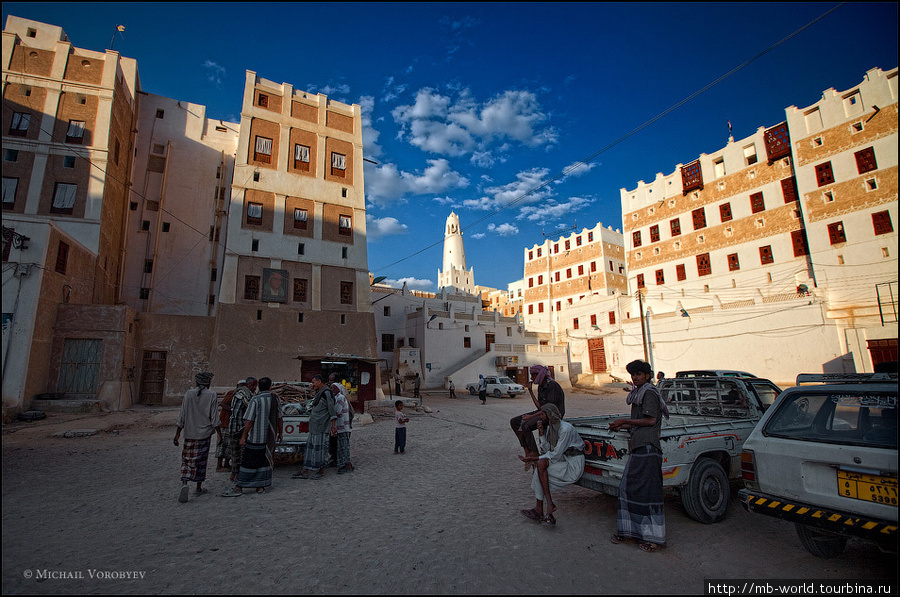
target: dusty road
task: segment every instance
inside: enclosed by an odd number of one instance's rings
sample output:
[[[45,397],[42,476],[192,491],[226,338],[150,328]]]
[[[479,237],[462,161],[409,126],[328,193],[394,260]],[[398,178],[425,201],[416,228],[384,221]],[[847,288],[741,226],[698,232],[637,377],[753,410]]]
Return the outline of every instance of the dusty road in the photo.
[[[352,451],[357,472],[338,477],[332,468],[321,482],[289,479],[296,467],[277,467],[271,493],[228,499],[217,495],[228,486],[226,473],[209,472],[208,495],[178,504],[180,449],[172,445],[175,409],[145,409],[94,416],[52,415],[40,423],[4,425],[2,460],[2,590],[3,594],[66,593],[218,593],[489,594],[703,593],[703,579],[896,579],[896,559],[862,542],[851,541],[843,557],[824,561],[804,552],[790,524],[747,513],[735,502],[723,523],[705,526],[688,518],[674,495],[666,499],[669,548],[654,554],[641,553],[635,545],[612,545],[608,539],[615,527],[615,499],[574,486],[558,494],[557,527],[540,526],[519,515],[519,508],[534,506],[528,478],[517,461],[518,446],[507,419],[529,409],[530,398],[490,399],[485,407],[468,395],[452,401],[444,395],[425,394],[432,414],[410,414],[407,455],[393,456],[393,421],[385,417],[353,430]],[[568,416],[623,412],[624,392],[588,395],[568,393]],[[88,428],[101,430],[92,437],[56,438],[54,432]]]

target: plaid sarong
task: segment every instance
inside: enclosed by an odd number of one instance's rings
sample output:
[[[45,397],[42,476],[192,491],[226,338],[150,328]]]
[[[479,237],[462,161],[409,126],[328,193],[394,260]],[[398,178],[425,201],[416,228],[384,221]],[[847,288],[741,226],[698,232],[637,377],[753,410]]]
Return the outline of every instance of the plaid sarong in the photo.
[[[307,444],[305,450],[303,468],[307,470],[318,470],[324,468],[327,464],[329,455],[328,453],[329,443],[327,434],[314,434],[310,433],[308,437]]]
[[[350,432],[337,433],[336,465],[339,468],[343,467],[350,462]]]
[[[232,433],[229,432],[225,434],[229,439],[229,445],[231,454],[231,458],[230,462],[231,466],[231,473],[235,479],[238,474],[242,460],[242,447],[240,444],[240,440],[242,432]]]
[[[231,446],[228,434],[227,427],[223,428],[221,438],[217,442],[215,453],[215,458],[227,459],[231,459]]]
[[[243,448],[242,460],[235,485],[239,487],[258,488],[271,486],[273,474],[273,464],[269,458],[267,444],[252,444],[247,442]]]
[[[182,455],[181,480],[192,482],[203,482],[206,478],[207,462],[211,444],[211,437],[206,437],[208,438],[195,440],[185,438]]]
[[[619,489],[619,502],[617,516],[617,533],[622,536],[634,538],[645,542],[663,545],[666,541],[665,520],[663,510],[663,500],[662,455],[653,445],[645,445],[631,452],[625,466]]]

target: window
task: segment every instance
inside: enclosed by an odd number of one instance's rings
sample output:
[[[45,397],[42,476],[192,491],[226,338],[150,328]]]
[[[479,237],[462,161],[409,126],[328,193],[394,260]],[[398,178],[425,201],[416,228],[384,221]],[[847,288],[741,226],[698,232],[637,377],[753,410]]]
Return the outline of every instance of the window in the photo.
[[[681,219],[677,218],[670,221],[670,226],[671,234],[673,237],[681,234],[680,224],[680,220]]]
[[[295,302],[307,302],[307,295],[308,279],[294,278],[293,281],[293,291],[292,300]]]
[[[163,119],[164,117],[164,110],[162,109],[157,109],[156,112],[156,118],[159,119]]]
[[[892,222],[888,211],[883,211],[881,212],[873,213],[872,216],[875,235],[879,235],[893,232]]]
[[[78,185],[65,183],[57,183],[55,189],[53,201],[50,209],[51,213],[64,214],[72,214],[74,206],[76,193]]]
[[[676,265],[676,276],[678,281],[684,281],[686,278],[686,268],[684,264]]]
[[[252,225],[262,225],[262,219],[263,205],[258,203],[250,202],[249,201],[247,209],[247,224]]]
[[[269,164],[271,163],[272,148],[272,139],[259,136],[257,136],[255,143],[254,160],[262,163]]]
[[[774,263],[774,258],[770,244],[759,248],[760,261],[762,265],[770,264]]]
[[[703,189],[703,182],[701,166],[698,159],[690,164],[682,166],[681,170],[683,187],[683,192],[686,193],[695,189]]]
[[[866,190],[867,192],[875,190],[879,189],[878,188],[878,184],[876,178],[872,177],[874,178],[866,179],[865,183],[866,185]]]
[[[651,242],[660,242],[660,233],[658,224],[650,227],[650,236]]]
[[[582,238],[580,235],[576,237],[576,246],[581,246],[582,244]]]
[[[640,231],[637,231],[633,232],[633,247],[640,247],[642,244],[641,237],[641,233]]]
[[[714,178],[721,178],[725,176],[725,167],[723,158],[719,158],[714,161]]]
[[[734,253],[727,256],[727,260],[729,269],[729,271],[736,271],[740,269],[738,254]]]
[[[544,311],[544,305],[541,301],[541,303],[538,303],[538,311],[539,313],[543,313]]]
[[[856,162],[859,174],[863,174],[870,171],[877,169],[877,164],[873,147],[869,147],[855,153]]]
[[[597,268],[596,263],[596,261],[592,261],[591,264],[590,271],[592,272],[596,272]]]
[[[554,242],[553,249],[554,254],[558,254],[559,250],[559,244]]]
[[[144,263],[144,273],[148,274],[152,273],[153,265],[153,260],[151,259],[147,259]]]
[[[730,203],[725,203],[719,206],[720,216],[722,222],[730,221],[733,218],[730,206]]]
[[[815,167],[817,182],[819,187],[834,183],[834,178],[832,170],[831,161],[818,165]]]
[[[567,280],[568,278],[569,280],[572,276],[572,272],[571,268],[567,268],[566,273]]]
[[[590,320],[592,327],[597,327],[597,316],[596,314],[592,314],[590,317]]]
[[[9,162],[17,162],[18,156],[18,150],[12,149],[6,149],[4,152],[4,161]]]
[[[251,251],[256,252],[260,251],[259,250],[259,239],[252,239],[251,244]]]
[[[593,242],[593,232],[589,232],[588,235],[588,242]]]
[[[692,214],[693,224],[694,230],[705,228],[706,226],[705,210],[701,207],[693,211]]]
[[[75,166],[75,156],[64,156],[63,161],[63,167],[69,169],[73,169]]]
[[[846,242],[846,239],[842,222],[837,222],[828,225],[828,229],[830,244],[833,245],[841,243]]]
[[[579,328],[579,320],[578,318],[574,318],[573,321],[573,328],[574,330],[578,330]]]
[[[609,313],[608,311],[608,319],[610,324],[615,324],[616,322],[616,318],[615,313],[614,311],[610,311]]]
[[[261,277],[259,276],[245,276],[244,293],[244,300],[258,300],[260,295]]]
[[[258,171],[253,173],[253,181],[255,182],[259,182],[260,180],[260,174]]]
[[[15,204],[18,180],[17,178],[2,177],[2,202],[3,206],[9,208]]]
[[[141,300],[145,300],[149,299],[150,288],[142,287],[139,291],[139,297]]]
[[[711,275],[711,265],[709,253],[698,255],[696,257],[698,273],[699,276]]]
[[[28,28],[27,31],[27,37],[32,38],[36,38],[37,33],[36,29],[32,28]]]
[[[293,227],[296,229],[307,230],[308,213],[306,209],[296,208],[294,210]]]
[[[805,231],[801,229],[802,230],[793,231],[791,235],[793,250],[795,258],[796,257],[807,255],[809,254]]]
[[[342,247],[342,259],[347,259],[349,250],[348,247]]]
[[[394,334],[382,334],[382,338],[381,349],[382,352],[392,352],[394,349]]]
[[[310,147],[299,144],[295,144],[294,151],[294,168],[300,170],[309,172],[310,168]]]
[[[528,314],[531,315],[534,313],[533,309],[533,305],[528,305]]]
[[[754,144],[744,147],[743,150],[745,165],[748,166],[756,163],[758,159],[756,149]]]
[[[791,142],[787,122],[784,122],[776,126],[766,130],[764,134],[764,140],[766,149],[767,159],[771,163],[783,157],[790,155],[791,149]]]
[[[352,234],[352,216],[346,215],[339,215],[339,234],[348,236]]]
[[[656,283],[658,285],[663,285],[664,283],[664,270],[660,269],[655,271]]]
[[[391,307],[389,306],[384,306],[383,309],[383,315],[386,316],[386,317],[391,315]]]
[[[149,231],[150,226],[150,222],[144,219],[141,223],[141,230],[144,231]]]
[[[305,244],[303,243],[298,243],[298,249],[297,254],[300,255],[304,255],[305,253]]]
[[[69,249],[69,245],[66,243],[61,241],[59,242],[55,268],[56,272],[64,275],[66,274]]]
[[[332,164],[332,175],[335,176],[344,177],[346,173],[346,155],[333,152],[332,155],[331,166]]]
[[[556,304],[556,310],[558,313],[561,309],[561,301],[557,301]]]
[[[26,136],[30,124],[31,114],[27,113],[14,112],[11,123],[9,134],[13,136]]]
[[[796,177],[792,177],[781,180],[781,183],[783,194],[785,204],[797,201],[799,199],[796,181]]]
[[[644,276],[643,274],[638,274],[636,280],[637,289],[638,288],[643,288],[645,287]]]
[[[560,280],[560,273],[558,270],[554,275],[554,281],[559,282]]]
[[[578,274],[579,276],[584,275],[584,267],[583,265],[579,265],[578,268]]]
[[[269,108],[268,107],[269,101],[268,103],[269,98],[267,95],[260,93],[258,96],[258,106],[265,108]]]
[[[83,143],[85,125],[84,121],[69,120],[66,136],[66,142],[69,143],[79,144]]]
[[[543,283],[543,276],[541,275],[539,275],[537,279],[537,283],[538,285],[542,285]]]
[[[353,304],[353,282],[342,281],[340,284],[340,300],[341,304],[346,304],[348,305]]]
[[[528,283],[529,288],[532,288],[534,284],[532,283],[534,282],[533,278],[529,278]]]
[[[464,337],[464,348],[471,348],[471,337]]]
[[[758,213],[765,210],[764,198],[762,192],[758,192],[750,195],[751,209],[752,213]]]
[[[528,259],[531,260],[533,259],[533,252],[531,251],[529,251],[528,255]]]
[[[162,225],[162,232],[166,233],[170,231],[170,226],[171,226],[170,222],[163,222]]]

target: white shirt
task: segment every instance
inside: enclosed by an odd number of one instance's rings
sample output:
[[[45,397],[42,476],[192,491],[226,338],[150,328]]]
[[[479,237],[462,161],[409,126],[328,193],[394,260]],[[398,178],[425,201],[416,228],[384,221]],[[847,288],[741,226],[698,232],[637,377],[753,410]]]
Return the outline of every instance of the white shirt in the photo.
[[[572,425],[562,420],[560,423],[559,435],[556,448],[551,450],[546,429],[541,437],[541,454],[540,458],[545,458],[553,462],[560,461],[565,458],[564,453],[568,448],[576,448],[583,451],[584,445],[584,441]]]

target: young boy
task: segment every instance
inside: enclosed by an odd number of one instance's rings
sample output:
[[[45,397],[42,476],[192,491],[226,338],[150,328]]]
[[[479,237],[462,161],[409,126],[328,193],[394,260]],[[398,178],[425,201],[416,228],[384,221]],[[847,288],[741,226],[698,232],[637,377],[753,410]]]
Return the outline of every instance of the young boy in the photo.
[[[397,400],[395,403],[396,412],[395,413],[396,424],[395,433],[395,439],[394,454],[401,454],[405,453],[406,437],[406,424],[410,419],[403,414],[403,401]]]

